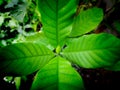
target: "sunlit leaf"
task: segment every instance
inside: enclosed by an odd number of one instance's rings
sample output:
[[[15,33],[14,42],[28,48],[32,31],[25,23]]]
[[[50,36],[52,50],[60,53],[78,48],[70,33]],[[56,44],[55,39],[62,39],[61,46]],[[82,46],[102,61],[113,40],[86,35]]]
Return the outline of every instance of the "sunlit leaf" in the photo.
[[[52,50],[54,49],[50,44],[48,40],[45,36],[43,32],[38,32],[40,33],[36,33],[33,35],[28,36],[25,38],[25,42],[29,42],[38,43],[45,45],[47,47]]]
[[[82,79],[80,75],[76,72],[74,68],[72,68],[70,63],[66,60],[60,57],[57,57],[52,60],[44,67],[39,71],[35,77],[34,82],[33,82],[31,90],[84,90],[84,87]]]
[[[71,34],[69,35],[73,37],[74,36],[78,36],[89,32],[95,29],[95,27],[96,29],[98,25],[99,25],[103,18],[103,13],[102,9],[94,7],[95,8],[91,8],[87,10],[83,11],[80,12],[78,16],[74,19],[74,22]]]
[[[49,49],[42,45],[33,43],[20,43],[11,45],[1,48],[0,49],[0,73],[7,73],[19,75],[25,75],[30,74],[41,68],[50,61],[50,60],[54,55]]]
[[[74,39],[70,41],[68,45],[63,51],[63,53],[61,53],[63,56],[72,62],[76,63],[77,64],[81,67],[90,68],[96,68],[100,67],[109,66],[113,64],[118,60],[120,59],[120,40],[114,36],[110,34],[104,33],[100,34],[97,34],[85,35],[79,38]]]
[[[77,7],[77,1],[79,0],[38,0],[38,10],[39,10],[41,14],[41,18],[43,25],[43,30],[47,38],[48,38],[50,43],[55,47],[59,46],[58,45],[62,46],[64,44],[66,36],[68,36],[72,28],[72,24],[74,15]]]

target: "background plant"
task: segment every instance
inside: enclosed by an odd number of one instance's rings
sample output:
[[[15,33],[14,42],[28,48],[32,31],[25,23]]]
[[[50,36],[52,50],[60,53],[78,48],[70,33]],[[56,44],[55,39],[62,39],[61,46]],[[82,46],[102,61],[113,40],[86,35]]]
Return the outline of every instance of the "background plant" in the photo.
[[[0,24],[1,28],[0,39],[0,44],[1,46],[8,45],[15,42],[24,40],[26,36],[28,36],[35,33],[35,31],[40,31],[37,28],[41,27],[40,21],[40,17],[36,9],[36,3],[35,1],[27,0],[4,0],[1,4],[0,9],[1,7],[0,12],[0,17],[1,21]]]
[[[63,2],[62,0],[54,1],[48,2],[50,1],[44,0],[39,0],[38,3],[38,10],[40,11],[43,28],[42,32],[26,38],[26,41],[23,43],[18,43],[14,44],[1,48],[0,52],[1,58],[1,73],[7,73],[11,74],[11,73],[19,76],[22,75],[28,75],[38,71],[33,82],[32,87],[31,89],[35,90],[42,89],[56,89],[58,88],[62,90],[65,88],[65,89],[78,90],[78,88],[82,90],[84,89],[84,87],[82,79],[80,75],[70,65],[74,63],[80,67],[87,68],[108,68],[115,64],[118,64],[115,62],[119,62],[119,47],[120,43],[119,39],[114,36],[110,34],[105,33],[99,34],[92,34],[103,19],[103,13],[102,9],[91,6],[82,5],[82,6],[78,8],[77,13],[76,12],[78,2],[73,0]],[[118,66],[115,70],[120,68]],[[90,3],[87,0],[86,3]],[[13,71],[13,68],[17,68],[15,69]],[[112,44],[115,43],[114,45]]]

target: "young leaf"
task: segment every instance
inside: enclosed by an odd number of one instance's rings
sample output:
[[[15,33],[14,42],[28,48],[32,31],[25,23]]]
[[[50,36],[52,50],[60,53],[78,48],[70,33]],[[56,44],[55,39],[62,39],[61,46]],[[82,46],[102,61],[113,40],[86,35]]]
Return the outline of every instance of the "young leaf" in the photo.
[[[0,49],[0,74],[1,72],[4,73],[11,73],[17,75],[27,75],[32,73],[39,69],[49,62],[52,57],[53,59],[54,54],[47,48],[45,46],[33,43],[20,43],[11,45],[1,48]]]
[[[67,36],[69,35],[71,28],[72,30],[72,26],[71,23],[72,25],[74,15],[76,10],[77,5],[77,1],[79,0],[38,0],[38,10],[40,11],[41,15],[41,17],[43,25],[43,30],[47,38],[48,38],[50,42],[54,47],[61,46],[63,45],[66,37]]]
[[[96,68],[100,67],[109,66],[116,62],[116,60],[119,60],[120,59],[119,55],[120,57],[120,40],[114,36],[110,34],[104,33],[100,34],[97,34],[85,35],[79,38],[74,39],[71,41],[72,43],[69,42],[68,47],[65,48],[61,54],[66,58],[72,62],[76,63],[77,64],[82,67],[87,68]]]
[[[80,75],[76,72],[74,68],[72,68],[70,63],[66,60],[60,57],[57,57],[52,60],[45,66],[39,71],[35,77],[35,78],[33,82],[31,90],[84,90],[84,87],[82,79]]]
[[[73,37],[75,36],[78,36],[89,32],[96,28],[102,20],[103,18],[103,13],[102,9],[95,7],[93,8],[91,8],[87,10],[83,11],[80,12],[78,16],[74,19],[74,22],[71,34],[69,35]]]

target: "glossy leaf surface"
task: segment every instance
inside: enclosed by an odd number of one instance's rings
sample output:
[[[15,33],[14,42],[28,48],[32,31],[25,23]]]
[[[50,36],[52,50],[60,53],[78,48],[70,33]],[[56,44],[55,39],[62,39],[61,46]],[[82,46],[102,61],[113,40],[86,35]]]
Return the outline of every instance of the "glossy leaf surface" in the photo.
[[[120,52],[120,40],[114,36],[110,34],[104,33],[100,34],[97,34],[85,35],[79,38],[71,40],[71,44],[70,41],[68,45],[63,51],[63,53],[61,53],[63,56],[72,62],[73,62],[77,64],[82,67],[87,68],[95,68],[107,66],[114,64],[117,61],[115,60],[119,60]]]
[[[40,33],[37,33],[33,35],[28,36],[25,38],[25,42],[29,42],[38,43],[43,45],[47,47],[51,50],[54,50],[54,47],[51,46],[48,40],[45,36],[43,32],[38,32]]]
[[[10,73],[18,75],[25,75],[30,74],[41,68],[50,61],[51,58],[53,58],[54,54],[47,48],[45,46],[33,43],[20,43],[11,45],[1,48],[0,49],[0,72],[5,73]]]
[[[71,25],[73,21],[73,19],[77,6],[77,1],[79,0],[38,0],[38,10],[39,10],[41,14],[41,18],[43,25],[43,30],[46,36],[49,40],[51,44],[55,47],[59,46],[58,45],[62,46],[64,44],[66,36],[68,36],[72,28],[72,25]]]
[[[80,11],[79,15],[74,19],[74,22],[71,34],[69,35],[73,37],[75,36],[78,36],[89,32],[96,28],[97,28],[98,24],[99,25],[103,18],[103,13],[102,9],[94,7],[95,8],[91,8],[89,9],[84,11]]]
[[[52,60],[44,67],[39,71],[38,71],[37,75],[36,75],[33,83],[32,86],[31,90],[84,90],[84,87],[83,82],[81,76],[77,73],[75,69],[71,67],[71,64],[66,60],[60,57],[57,57]]]

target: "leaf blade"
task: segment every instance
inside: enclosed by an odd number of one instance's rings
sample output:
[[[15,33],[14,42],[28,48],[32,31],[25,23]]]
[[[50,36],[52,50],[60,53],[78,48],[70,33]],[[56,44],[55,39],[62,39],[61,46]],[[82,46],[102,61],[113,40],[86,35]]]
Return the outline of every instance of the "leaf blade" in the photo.
[[[71,24],[72,24],[74,15],[76,10],[77,4],[77,0],[65,0],[67,1],[61,0],[55,0],[57,1],[51,0],[38,0],[38,8],[41,14],[43,26],[43,30],[46,36],[49,40],[50,43],[55,47],[59,46],[58,45],[62,46],[64,44],[66,36],[68,36],[72,27]],[[72,8],[71,6],[72,4]]]
[[[35,78],[35,81],[33,82],[31,90],[40,90],[38,89],[43,90],[84,90],[82,79],[76,71],[72,68],[70,63],[64,59],[60,57],[58,57],[54,58],[53,60],[51,60],[49,64],[48,64],[40,70],[37,74]]]
[[[98,34],[85,35],[77,39],[73,39],[68,45],[69,46],[65,48],[61,54],[66,58],[72,62],[76,63],[77,64],[81,67],[88,68],[97,68],[107,66],[109,66],[116,62],[119,58],[120,52],[119,53],[120,47],[119,49],[120,44],[120,40],[114,36],[106,33],[101,33],[103,34],[100,34],[96,35]],[[114,46],[113,44],[114,42]]]
[[[116,71],[120,71],[120,61],[117,61],[117,62],[112,65],[113,66],[105,67],[106,70]]]
[[[83,11],[80,12],[78,16],[74,19],[74,22],[72,30],[70,36],[73,37],[77,36],[82,35],[91,31],[97,27],[103,19],[103,13],[102,9],[95,7],[93,8],[91,8],[87,10]]]
[[[47,63],[48,63],[51,58],[55,56],[54,55],[49,49],[42,45],[34,43],[18,43],[16,44],[11,45],[1,48],[0,51],[0,58],[1,56],[0,61],[0,72],[3,73],[3,72],[5,73],[9,73],[19,75],[25,75],[30,74],[34,72],[45,65]]]
[[[24,41],[25,42],[30,42],[42,44],[47,47],[51,50],[54,50],[54,47],[51,46],[48,40],[45,36],[43,32],[41,31],[42,32],[38,32],[33,35],[27,36]]]

